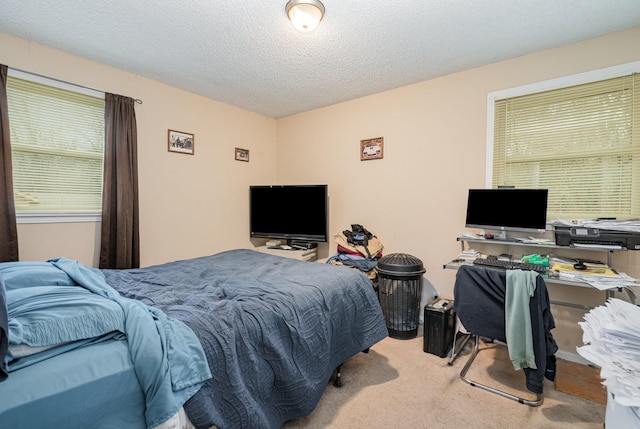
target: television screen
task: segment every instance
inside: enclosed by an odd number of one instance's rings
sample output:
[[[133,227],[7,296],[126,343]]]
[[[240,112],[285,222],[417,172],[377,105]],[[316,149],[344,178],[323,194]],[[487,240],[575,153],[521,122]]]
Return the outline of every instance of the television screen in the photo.
[[[544,189],[469,189],[465,226],[469,227],[493,230],[504,231],[543,232],[546,227],[546,218],[548,190]]]
[[[268,186],[250,186],[250,237],[286,239],[288,243],[292,241],[315,242],[327,242],[328,206],[328,185],[270,185]]]

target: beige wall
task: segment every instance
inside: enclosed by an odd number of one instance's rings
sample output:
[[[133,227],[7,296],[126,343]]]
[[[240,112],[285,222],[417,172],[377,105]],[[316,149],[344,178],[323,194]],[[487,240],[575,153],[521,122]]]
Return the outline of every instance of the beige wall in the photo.
[[[325,183],[329,184],[331,236],[357,222],[374,232],[385,245],[385,254],[403,252],[419,257],[425,263],[427,281],[443,296],[451,296],[455,273],[441,266],[461,250],[455,238],[463,231],[467,189],[485,185],[486,102],[489,92],[640,60],[640,26],[622,32],[486,66],[286,118],[277,121],[105,66],[0,33],[0,63],[91,87],[142,99],[145,103],[137,106],[140,182],[141,263],[145,265],[198,256],[236,247],[251,247],[248,237],[248,209],[247,188],[249,184],[286,183]],[[40,260],[61,255],[95,265],[97,258],[97,224],[19,225],[20,257],[24,260]],[[553,307],[558,327],[554,333],[561,348],[572,353],[581,342],[580,310]],[[195,133],[195,156],[167,153],[166,142],[168,128]],[[581,288],[550,286],[552,299],[599,304],[604,294]],[[384,136],[384,160],[359,161],[359,140]],[[634,276],[640,277],[637,251],[614,256],[614,265]],[[237,146],[251,150],[249,163],[233,161],[233,149]],[[335,253],[335,242],[320,245],[321,258]]]
[[[485,162],[486,148],[487,96],[490,92],[640,60],[640,26],[630,30],[486,66],[278,120],[277,170],[278,180],[285,183],[310,182],[328,183],[331,203],[330,229],[332,235],[356,223],[363,224],[384,243],[386,254],[399,252],[413,254],[425,263],[427,279],[442,296],[452,296],[455,272],[443,269],[443,264],[461,250],[456,238],[464,229],[467,189],[485,186],[486,169]],[[583,311],[554,306],[558,327],[554,334],[561,348],[572,353],[581,342],[581,331],[576,322],[582,317]],[[584,303],[601,303],[605,294],[588,289],[551,285],[551,299]],[[361,162],[359,158],[359,140],[384,136],[384,159]],[[614,257],[614,264],[630,275],[639,276],[638,252],[628,252]],[[335,253],[335,243],[328,243],[321,251],[325,255]],[[508,253],[521,254],[521,250],[513,249]],[[603,259],[607,255],[593,255]]]
[[[198,256],[238,247],[250,247],[248,228],[248,185],[255,183],[272,183],[275,179],[276,120],[167,86],[145,78],[0,33],[0,64],[86,86],[143,100],[143,104],[136,106],[138,140],[140,211],[141,265],[147,265]],[[20,260],[41,260],[61,256],[79,260],[91,266],[97,266],[98,253],[99,223],[58,223],[54,224],[18,224]],[[195,134],[195,156],[169,153],[167,149],[168,128]],[[250,163],[234,161],[234,147],[250,149]]]

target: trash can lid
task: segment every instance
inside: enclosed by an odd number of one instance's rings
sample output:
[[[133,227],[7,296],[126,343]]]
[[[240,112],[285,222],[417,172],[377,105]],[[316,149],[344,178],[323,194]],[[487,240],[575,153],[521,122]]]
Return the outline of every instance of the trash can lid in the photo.
[[[394,253],[382,257],[378,262],[377,266],[380,273],[387,274],[398,274],[411,275],[422,274],[426,271],[423,267],[423,264],[421,260],[411,255],[402,253]]]

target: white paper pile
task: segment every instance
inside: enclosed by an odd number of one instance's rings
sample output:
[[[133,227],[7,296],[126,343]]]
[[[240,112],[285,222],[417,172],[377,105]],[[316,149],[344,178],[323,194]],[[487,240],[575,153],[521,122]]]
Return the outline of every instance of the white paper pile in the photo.
[[[558,278],[578,282],[588,283],[591,286],[600,290],[605,290],[621,288],[629,288],[638,287],[638,283],[635,278],[633,278],[622,272],[618,272],[618,275],[613,276],[593,274],[585,274],[566,272],[558,272]]]
[[[593,309],[584,316],[584,322],[578,322],[583,330],[583,341],[586,345],[576,348],[579,354],[586,359],[601,368],[601,376],[604,380],[604,384],[619,404],[627,406],[640,407],[640,307],[634,305],[620,299],[610,298],[605,305],[599,306]]]
[[[562,226],[567,227],[578,226],[588,228],[595,228],[621,231],[634,232],[640,232],[640,221],[605,220],[555,220],[550,223],[554,226]]]
[[[480,256],[480,252],[476,250],[472,249],[468,249],[463,251],[458,255],[458,259],[462,259],[472,261],[478,257]]]

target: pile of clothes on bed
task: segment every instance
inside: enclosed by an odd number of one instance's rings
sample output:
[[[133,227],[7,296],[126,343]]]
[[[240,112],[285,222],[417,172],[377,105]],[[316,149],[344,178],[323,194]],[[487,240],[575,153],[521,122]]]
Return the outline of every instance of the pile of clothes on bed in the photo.
[[[328,264],[341,265],[356,269],[367,275],[374,284],[377,280],[377,265],[378,261],[382,256],[383,244],[379,241],[377,237],[361,225],[357,224],[351,224],[351,230],[346,230],[334,236],[337,246],[337,253],[326,260]]]

